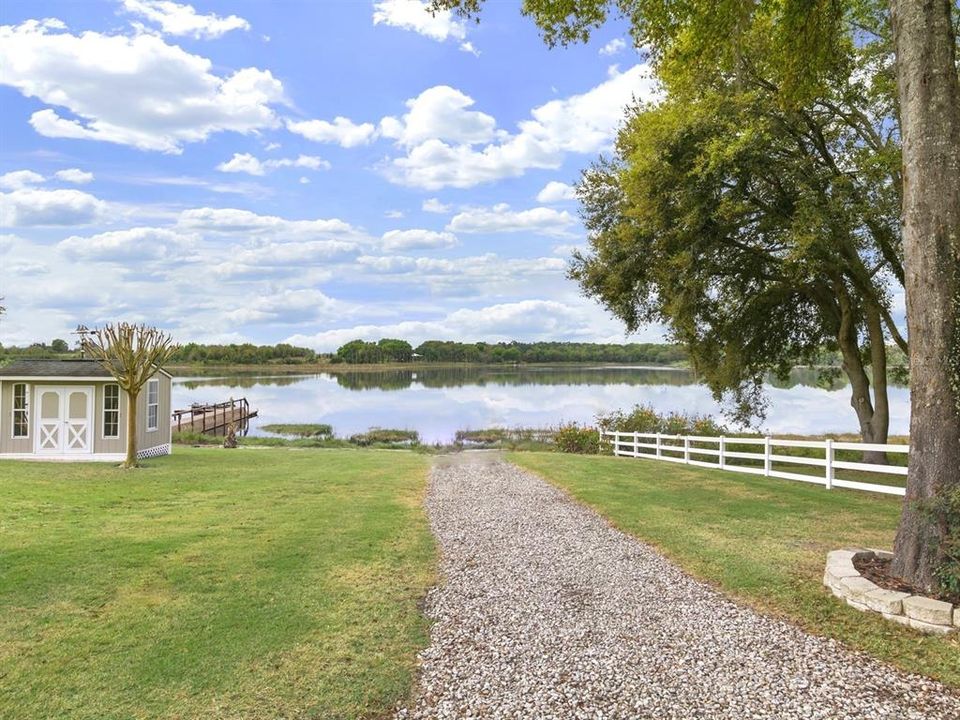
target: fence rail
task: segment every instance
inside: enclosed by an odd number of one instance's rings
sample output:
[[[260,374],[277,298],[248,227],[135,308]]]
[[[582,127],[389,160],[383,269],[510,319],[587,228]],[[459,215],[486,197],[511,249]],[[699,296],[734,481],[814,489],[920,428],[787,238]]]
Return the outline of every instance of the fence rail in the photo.
[[[836,451],[859,451],[908,454],[909,446],[903,445],[860,443],[825,440],[793,440],[768,437],[755,438],[666,435],[662,433],[632,433],[612,431],[602,431],[601,440],[609,443],[615,456],[658,460],[818,484],[830,489],[835,487],[868,491],[901,496],[906,495],[903,487],[836,478],[836,470],[844,470],[902,476],[907,476],[907,466],[836,459]],[[797,448],[823,450],[823,457],[813,457],[776,453],[775,448]],[[777,469],[774,464],[789,464],[824,468],[823,472],[816,475]],[[738,446],[762,446],[762,451],[729,450],[729,445]],[[753,461],[756,465],[746,465],[732,461]],[[715,462],[698,459],[703,457],[716,458]]]

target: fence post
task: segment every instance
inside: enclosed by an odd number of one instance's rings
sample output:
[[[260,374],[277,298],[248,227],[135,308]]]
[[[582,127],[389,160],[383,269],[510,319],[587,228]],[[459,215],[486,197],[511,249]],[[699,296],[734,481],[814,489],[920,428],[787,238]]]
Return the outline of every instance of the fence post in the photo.
[[[637,433],[633,433],[633,457],[635,458],[639,457],[639,438]]]
[[[825,442],[825,459],[826,463],[825,474],[825,486],[827,490],[832,489],[834,477],[834,469],[833,465],[834,461],[833,439],[827,438]]]
[[[619,441],[620,431],[613,431],[613,456],[619,456]]]
[[[719,469],[725,469],[725,438],[722,434],[719,439]]]
[[[683,436],[684,444],[684,462],[689,465],[690,459],[690,440],[688,436]]]
[[[656,457],[661,459],[662,455],[662,450],[661,433],[657,431],[656,438]]]
[[[771,439],[769,435],[766,435],[764,441],[764,475],[769,477],[771,473]]]

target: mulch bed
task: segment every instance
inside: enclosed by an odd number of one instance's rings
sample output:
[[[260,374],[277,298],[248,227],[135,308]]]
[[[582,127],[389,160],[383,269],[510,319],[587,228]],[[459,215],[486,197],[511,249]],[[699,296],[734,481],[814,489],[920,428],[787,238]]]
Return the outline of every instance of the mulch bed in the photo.
[[[880,587],[889,590],[921,595],[925,594],[908,583],[890,573],[892,560],[875,557],[868,559],[855,558],[853,562],[855,569],[864,577]]]
[[[853,562],[855,569],[865,578],[882,588],[931,598],[956,603],[958,599],[934,594],[930,594],[916,588],[907,582],[891,573],[892,560],[874,557],[867,559],[856,558]]]

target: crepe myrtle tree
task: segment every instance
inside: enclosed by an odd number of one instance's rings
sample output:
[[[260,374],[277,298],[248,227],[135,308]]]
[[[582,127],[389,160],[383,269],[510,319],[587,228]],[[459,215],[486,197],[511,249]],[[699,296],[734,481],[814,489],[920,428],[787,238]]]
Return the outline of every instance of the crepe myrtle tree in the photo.
[[[938,572],[945,566],[950,535],[958,524],[948,501],[960,488],[960,310],[960,83],[957,42],[960,7],[955,0],[686,0],[521,0],[521,12],[534,20],[548,45],[583,42],[612,16],[628,20],[635,47],[645,48],[668,93],[694,89],[708,75],[739,75],[746,50],[757,44],[763,46],[761,74],[782,88],[783,105],[802,105],[843,72],[849,73],[849,48],[861,41],[864,20],[882,19],[889,33],[894,66],[896,108],[891,122],[899,122],[902,150],[901,167],[902,189],[901,226],[911,391],[911,449],[906,496],[895,543],[893,571],[916,587],[932,592],[938,587]],[[475,18],[485,0],[433,0],[432,9],[447,9]]]
[[[120,467],[133,469],[139,465],[137,454],[137,401],[142,388],[154,373],[171,358],[178,348],[170,335],[148,325],[119,322],[84,332],[81,336],[81,346],[84,352],[97,361],[113,376],[128,398],[126,458]]]

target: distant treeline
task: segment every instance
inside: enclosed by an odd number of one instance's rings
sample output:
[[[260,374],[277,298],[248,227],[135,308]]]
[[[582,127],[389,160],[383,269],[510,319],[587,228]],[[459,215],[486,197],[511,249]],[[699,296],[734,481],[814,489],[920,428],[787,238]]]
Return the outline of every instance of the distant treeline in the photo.
[[[173,365],[223,365],[316,364],[324,361],[349,364],[378,364],[420,362],[489,364],[595,362],[633,364],[669,365],[684,362],[686,353],[677,345],[648,343],[614,344],[559,342],[534,342],[470,343],[432,340],[424,342],[415,348],[406,340],[385,338],[378,341],[354,340],[343,345],[332,355],[318,353],[313,350],[284,343],[273,345],[187,343],[179,348],[169,363]],[[36,343],[26,347],[0,347],[0,359],[59,357],[79,355],[63,339],[55,339],[50,344]]]
[[[352,364],[408,362],[412,360],[428,362],[481,363],[547,363],[572,362],[646,363],[660,365],[674,364],[686,360],[686,353],[677,345],[647,343],[613,344],[558,342],[467,343],[450,341],[427,341],[414,348],[406,341],[394,339],[383,339],[378,342],[355,340],[340,347],[334,357],[335,361]]]
[[[216,345],[193,343],[186,343],[174,355],[170,364],[248,365],[267,364],[301,364],[316,363],[320,357],[313,350],[284,343],[273,345],[236,344]]]
[[[174,355],[169,364],[225,365],[298,364],[316,363],[321,357],[313,350],[283,343],[275,345],[233,344],[218,345],[210,344],[189,343],[182,346]],[[67,342],[61,339],[55,339],[50,344],[36,343],[26,347],[4,347],[0,344],[0,362],[19,359],[69,357],[79,357],[79,350],[71,350]]]
[[[23,347],[15,347],[17,346],[6,347],[0,344],[0,361],[7,359],[11,360],[23,358],[27,359],[34,358],[55,358],[69,355],[71,352],[68,342],[59,338],[51,341],[49,344],[40,342]]]

